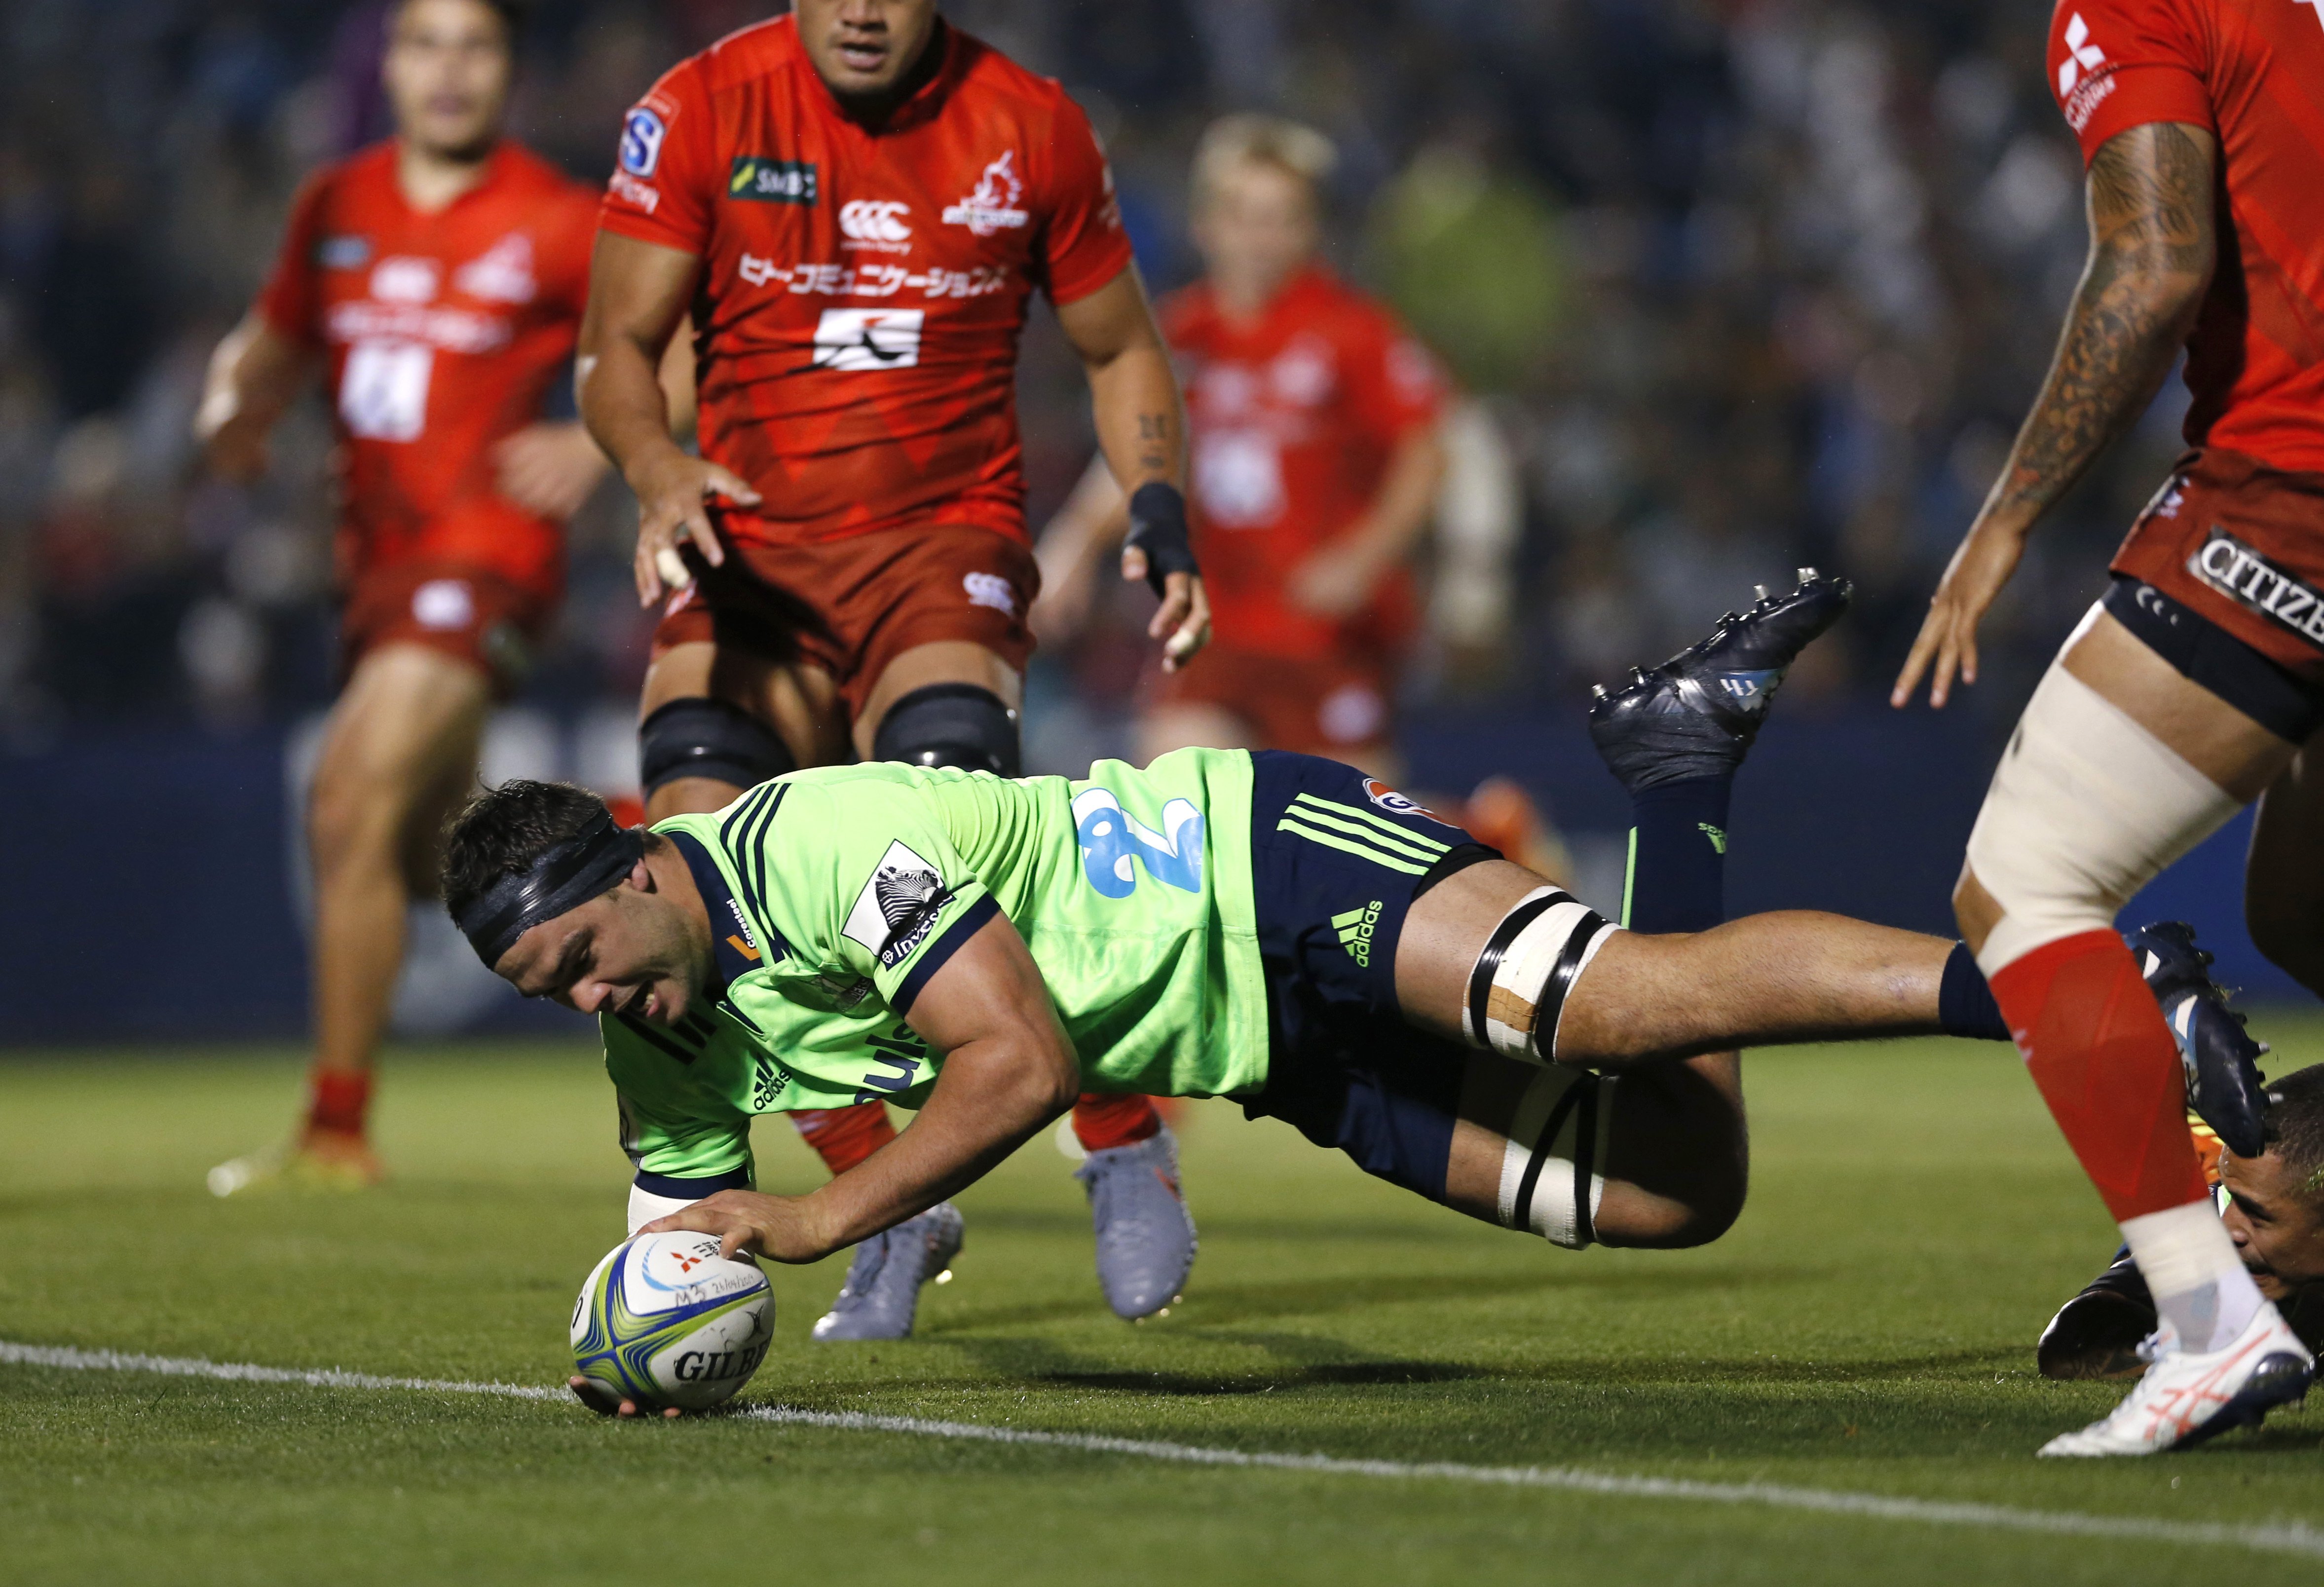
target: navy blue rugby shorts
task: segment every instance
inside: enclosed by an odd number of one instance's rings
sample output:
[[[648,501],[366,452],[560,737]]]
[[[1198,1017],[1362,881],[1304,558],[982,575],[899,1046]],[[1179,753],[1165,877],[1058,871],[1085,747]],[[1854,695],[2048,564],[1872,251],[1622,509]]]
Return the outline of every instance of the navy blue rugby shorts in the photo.
[[[1268,1082],[1259,1093],[1240,1098],[1248,1116],[1281,1118],[1318,1145],[1343,1151],[1366,1172],[1441,1202],[1468,1047],[1405,1024],[1396,998],[1394,967],[1402,926],[1414,898],[1461,868],[1500,854],[1379,780],[1336,761],[1288,752],[1254,752],[1252,855],[1256,918],[1268,991],[1271,1043]]]

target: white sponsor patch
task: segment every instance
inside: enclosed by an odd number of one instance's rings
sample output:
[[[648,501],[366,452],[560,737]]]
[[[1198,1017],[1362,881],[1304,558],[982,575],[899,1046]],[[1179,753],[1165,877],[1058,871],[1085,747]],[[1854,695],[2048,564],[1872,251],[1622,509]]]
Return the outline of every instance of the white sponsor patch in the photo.
[[[620,143],[619,160],[622,170],[635,177],[645,178],[652,176],[657,167],[667,130],[663,118],[652,110],[642,106],[632,109],[625,118]]]
[[[964,587],[971,604],[997,610],[1011,616],[1015,615],[1017,604],[1014,588],[1005,577],[993,574],[972,572],[964,576]]]
[[[917,309],[832,309],[824,310],[815,333],[813,367],[842,371],[867,371],[911,367],[918,364],[925,313]]]
[[[437,579],[420,585],[415,592],[412,603],[413,618],[424,628],[441,631],[458,630],[472,622],[475,612],[473,593],[467,582],[456,579]]]
[[[937,868],[899,841],[893,841],[855,901],[843,928],[844,936],[869,949],[890,969],[903,961],[924,942],[951,895]]]
[[[2324,647],[2324,599],[2318,591],[2214,524],[2204,545],[2187,559],[2188,570],[2210,587],[2288,629],[2313,645]]]

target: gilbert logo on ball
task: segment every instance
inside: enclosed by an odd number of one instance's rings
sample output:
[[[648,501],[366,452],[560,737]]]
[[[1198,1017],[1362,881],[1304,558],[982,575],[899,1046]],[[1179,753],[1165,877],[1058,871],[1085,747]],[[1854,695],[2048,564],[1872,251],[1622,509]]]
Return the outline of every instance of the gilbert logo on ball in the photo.
[[[769,1281],[753,1263],[720,1257],[718,1237],[690,1232],[637,1235],[618,1246],[599,1263],[581,1289],[572,1317],[570,1333],[576,1372],[646,1408],[704,1409],[723,1403],[742,1389],[764,1359],[773,1330],[774,1306]]]

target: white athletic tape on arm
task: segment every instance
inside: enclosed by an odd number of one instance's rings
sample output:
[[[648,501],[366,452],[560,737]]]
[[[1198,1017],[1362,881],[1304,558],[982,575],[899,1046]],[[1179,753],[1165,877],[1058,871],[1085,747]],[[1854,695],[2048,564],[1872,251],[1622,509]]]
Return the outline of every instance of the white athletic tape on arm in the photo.
[[[1604,1186],[1603,1174],[1593,1170],[1588,1177],[1588,1222],[1581,1218],[1577,1195],[1576,1155],[1581,1149],[1582,1107],[1561,1106],[1576,1086],[1595,1081],[1597,1093],[1589,1156],[1594,1168],[1604,1164],[1613,1108],[1615,1076],[1595,1076],[1584,1070],[1553,1067],[1538,1073],[1521,1099],[1509,1125],[1499,1189],[1499,1221],[1507,1228],[1528,1228],[1557,1246],[1578,1250],[1591,1243]],[[1536,1170],[1534,1162],[1552,1117],[1558,1114],[1556,1132]],[[1534,1179],[1529,1204],[1520,1206],[1529,1169]]]
[[[1544,887],[1526,895],[1512,908],[1489,942],[1470,978],[1470,994],[1462,1008],[1463,1032],[1472,1044],[1488,1047],[1503,1056],[1534,1063],[1546,1063],[1541,1038],[1546,1026],[1549,1050],[1554,1053],[1556,1025],[1567,991],[1616,927],[1560,889]],[[1499,956],[1490,964],[1489,989],[1477,984],[1497,944]],[[1479,992],[1482,991],[1483,1031],[1478,1030]],[[1505,943],[1502,936],[1522,918],[1524,922]]]
[[[627,1213],[629,1234],[634,1235],[644,1223],[672,1213],[694,1204],[694,1200],[667,1197],[644,1190],[633,1183],[630,1189]]]
[[[2110,928],[2116,914],[2140,888],[2232,818],[2242,804],[2081,680],[2054,661],[2027,706],[1997,769],[1968,845],[1969,868],[2005,912],[1977,957],[1987,976],[2038,947],[2081,932]]]

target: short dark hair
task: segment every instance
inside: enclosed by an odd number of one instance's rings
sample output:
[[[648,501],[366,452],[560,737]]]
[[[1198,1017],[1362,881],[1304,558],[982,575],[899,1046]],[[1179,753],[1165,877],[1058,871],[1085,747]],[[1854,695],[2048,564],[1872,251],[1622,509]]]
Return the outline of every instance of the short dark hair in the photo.
[[[572,784],[514,779],[472,797],[446,826],[441,880],[442,900],[456,919],[503,876],[526,873],[547,850],[575,836],[591,819],[608,811],[604,801],[593,791]]]
[[[2299,1183],[2301,1193],[2311,1198],[2324,1193],[2324,1064],[2302,1068],[2268,1084],[2269,1105],[2264,1117],[2264,1132],[2269,1149],[2278,1156]]]
[[[511,47],[514,48],[522,38],[530,7],[530,0],[475,0],[496,14],[503,23]],[[391,26],[414,0],[395,0],[389,14]]]

